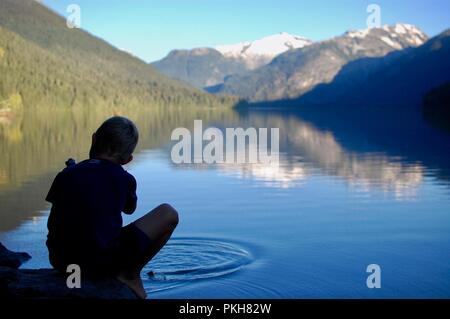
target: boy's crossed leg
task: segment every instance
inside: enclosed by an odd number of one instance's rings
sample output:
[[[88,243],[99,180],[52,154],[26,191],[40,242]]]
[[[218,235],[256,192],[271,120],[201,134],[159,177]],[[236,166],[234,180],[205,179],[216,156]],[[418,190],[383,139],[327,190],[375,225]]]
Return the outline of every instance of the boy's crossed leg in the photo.
[[[140,275],[143,268],[161,249],[166,243],[167,243],[178,223],[178,213],[170,204],[161,204],[148,213],[132,223],[147,236],[152,244],[145,251],[140,259],[133,264],[127,265],[126,269],[122,269],[117,276],[117,279],[129,286],[140,298],[145,298],[146,295]]]

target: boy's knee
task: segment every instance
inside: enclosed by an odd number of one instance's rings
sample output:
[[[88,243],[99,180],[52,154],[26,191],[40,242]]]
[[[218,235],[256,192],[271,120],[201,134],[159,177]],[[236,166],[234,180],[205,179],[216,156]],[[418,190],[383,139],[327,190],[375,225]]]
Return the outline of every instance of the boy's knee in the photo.
[[[179,222],[179,215],[175,208],[173,208],[170,204],[164,203],[159,206],[159,207],[163,213],[168,222],[171,226],[176,227]]]

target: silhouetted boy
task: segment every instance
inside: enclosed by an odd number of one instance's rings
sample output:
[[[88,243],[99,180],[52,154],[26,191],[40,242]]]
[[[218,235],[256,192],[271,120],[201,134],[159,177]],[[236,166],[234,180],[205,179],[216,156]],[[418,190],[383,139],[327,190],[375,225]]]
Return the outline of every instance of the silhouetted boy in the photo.
[[[116,116],[105,121],[92,136],[92,144],[88,159],[76,164],[69,165],[56,176],[46,198],[52,205],[48,221],[48,235],[47,244],[50,262],[55,269],[65,272],[68,264],[78,264],[81,268],[81,273],[94,276],[114,276],[134,290],[139,297],[145,298],[146,294],[140,276],[141,270],[167,242],[178,223],[178,213],[169,204],[163,204],[127,226],[123,227],[121,213],[131,214],[135,211],[137,202],[135,178],[121,167],[133,159],[132,154],[138,142],[138,131],[133,122],[126,118]]]

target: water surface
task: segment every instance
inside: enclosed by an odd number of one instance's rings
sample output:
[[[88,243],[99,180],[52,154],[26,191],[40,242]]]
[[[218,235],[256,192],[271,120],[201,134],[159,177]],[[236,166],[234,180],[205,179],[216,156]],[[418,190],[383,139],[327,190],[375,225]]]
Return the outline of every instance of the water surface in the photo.
[[[127,224],[162,202],[169,202],[180,211],[180,222],[173,239],[145,269],[142,274],[150,298],[379,298],[450,297],[450,193],[449,182],[450,136],[424,122],[420,116],[382,115],[362,117],[356,114],[326,115],[316,112],[299,112],[272,110],[237,111],[205,107],[196,109],[164,108],[122,110],[118,112],[136,120],[141,133],[140,146],[134,161],[126,167],[137,179],[139,203],[135,215],[123,217]],[[28,251],[34,258],[22,267],[49,267],[45,238],[49,206],[43,199],[53,178],[68,157],[83,159],[88,151],[91,133],[111,111],[88,112],[61,108],[57,110],[31,110],[0,123],[0,240],[11,249]],[[205,127],[280,127],[280,165],[249,164],[231,165],[174,165],[170,159],[170,132],[177,127],[192,127],[194,119],[202,119]],[[382,289],[368,289],[366,285],[366,266],[375,263],[382,268]]]

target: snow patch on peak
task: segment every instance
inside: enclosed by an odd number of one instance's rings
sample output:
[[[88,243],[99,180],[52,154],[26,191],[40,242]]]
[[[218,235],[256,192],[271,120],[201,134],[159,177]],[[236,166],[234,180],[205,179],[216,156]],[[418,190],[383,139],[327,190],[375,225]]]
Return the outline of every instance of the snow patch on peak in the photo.
[[[407,33],[406,29],[407,30],[402,24],[396,24],[394,27],[394,31],[399,34],[405,34]]]
[[[394,34],[395,34],[406,37],[407,40],[411,43],[417,46],[422,44],[428,39],[427,35],[414,25],[398,23],[394,25],[393,30]]]
[[[346,35],[352,38],[364,38],[369,34],[370,30],[371,29],[363,29],[365,30],[348,31],[347,30]]]
[[[394,39],[398,40],[402,39],[405,40],[412,45],[418,46],[424,43],[428,38],[426,34],[419,29],[413,25],[407,24],[398,23],[392,26],[386,25],[379,28],[369,28],[361,30],[351,30],[346,32],[345,35],[351,38],[356,38],[363,39],[370,35],[374,35],[381,38],[381,40],[394,48],[400,48],[403,46],[401,44],[392,40]],[[381,31],[388,35],[380,37],[380,33],[371,33],[376,30]]]
[[[295,35],[292,35],[286,32],[280,32],[282,33],[267,36],[258,40],[241,42],[236,44],[228,45],[219,45],[214,48],[226,56],[247,58],[257,56],[263,56],[268,58],[272,58],[284,52],[289,50],[303,47],[311,44],[312,41],[303,37]]]
[[[251,42],[240,42],[240,43],[229,45],[220,45],[215,47],[216,50],[227,56],[239,56],[245,51],[245,47],[249,46]]]
[[[398,23],[396,24],[395,24],[393,28],[396,33],[401,34],[406,34],[408,33],[413,34],[417,34],[423,36],[425,35],[422,31],[415,26],[410,24]]]
[[[399,50],[403,48],[402,47],[399,43],[395,42],[388,37],[383,36],[382,35],[381,40],[384,42],[395,49]]]

